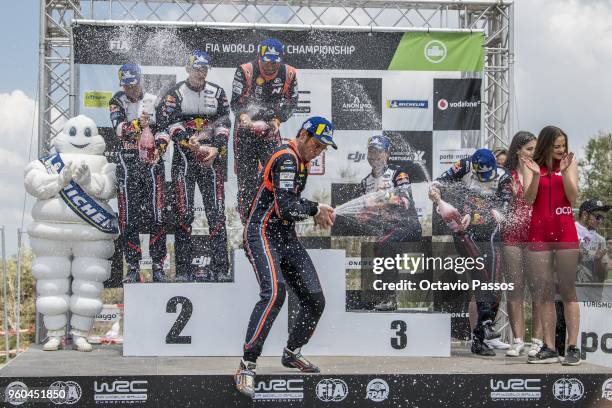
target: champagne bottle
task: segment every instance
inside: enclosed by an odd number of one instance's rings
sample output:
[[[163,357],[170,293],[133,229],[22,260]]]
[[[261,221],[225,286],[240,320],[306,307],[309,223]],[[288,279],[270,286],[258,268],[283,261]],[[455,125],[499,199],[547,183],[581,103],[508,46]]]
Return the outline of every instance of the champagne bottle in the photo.
[[[138,146],[139,152],[139,156],[142,161],[146,163],[155,163],[155,139],[151,130],[148,124],[142,131],[139,141]]]
[[[265,121],[261,120],[257,121],[252,122],[251,127],[251,132],[253,132],[256,136],[264,138],[268,136],[268,133],[270,129],[270,126]]]
[[[441,199],[437,202],[437,211],[438,213],[446,224],[451,230],[452,232],[456,232],[460,229],[461,223],[461,216],[459,212],[455,207]]]

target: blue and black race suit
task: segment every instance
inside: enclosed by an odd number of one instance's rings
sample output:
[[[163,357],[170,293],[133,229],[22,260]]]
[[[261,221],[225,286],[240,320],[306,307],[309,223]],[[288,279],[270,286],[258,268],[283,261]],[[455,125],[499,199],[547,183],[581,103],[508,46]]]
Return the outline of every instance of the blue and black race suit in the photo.
[[[196,182],[201,192],[208,222],[210,239],[213,254],[211,264],[213,274],[226,274],[229,268],[224,197],[224,178],[227,168],[227,141],[231,124],[229,113],[229,103],[223,89],[214,83],[206,82],[201,90],[192,88],[186,80],[171,88],[158,105],[157,112],[159,127],[166,132],[165,137],[174,141],[174,151],[172,163],[172,178],[174,190],[173,212],[176,218],[175,241],[177,274],[193,275],[195,268],[193,264],[193,247],[191,238],[192,224],[194,217],[194,195]],[[219,152],[211,166],[197,160],[187,141],[192,136],[196,136],[201,144],[216,147]]]
[[[260,186],[251,207],[244,232],[244,245],[246,253],[253,267],[260,286],[260,299],[254,307],[249,323],[244,346],[244,356],[245,360],[254,362],[260,354],[265,340],[284,302],[286,294],[286,285],[290,286],[299,300],[299,311],[290,330],[287,347],[292,350],[305,345],[313,334],[324,308],[325,300],[317,273],[307,252],[298,239],[295,230],[295,222],[316,215],[318,208],[318,203],[300,197],[308,177],[308,164],[301,160],[294,141],[275,150],[260,174]]]
[[[482,182],[472,170],[471,161],[467,159],[462,159],[436,179],[444,199],[457,207],[463,215],[468,214],[472,217],[466,232],[453,233],[456,250],[462,257],[470,257],[483,256],[485,263],[485,269],[473,269],[471,273],[471,279],[489,283],[501,282],[501,241],[500,220],[494,219],[493,210],[498,211],[502,218],[508,209],[513,197],[512,184],[512,178],[506,170],[498,167],[496,176],[491,180]],[[499,304],[499,292],[480,290],[475,293],[478,312],[478,322],[473,334],[482,341],[484,335],[482,323],[489,320],[494,322]],[[479,253],[475,254],[476,247]]]
[[[156,96],[148,93],[142,93],[138,99],[132,102],[122,90],[113,96],[109,103],[111,121],[119,147],[116,173],[118,188],[118,219],[125,258],[130,268],[137,269],[142,256],[140,244],[139,233],[144,225],[148,225],[150,234],[149,245],[149,252],[154,263],[162,264],[166,255],[166,235],[164,214],[165,202],[165,195],[164,164],[162,158],[155,164],[148,164],[139,159],[138,143],[142,130],[139,118],[143,112],[149,115],[151,129],[154,134],[158,128],[156,121],[155,110]]]

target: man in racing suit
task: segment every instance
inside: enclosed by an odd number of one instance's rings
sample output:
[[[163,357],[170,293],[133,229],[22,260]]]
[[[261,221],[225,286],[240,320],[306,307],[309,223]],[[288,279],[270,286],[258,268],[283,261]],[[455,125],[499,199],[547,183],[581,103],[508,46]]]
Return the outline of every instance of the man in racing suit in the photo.
[[[369,231],[368,235],[374,235],[378,237],[376,243],[381,244],[395,242],[420,242],[422,231],[414,203],[409,175],[407,171],[398,166],[388,164],[391,146],[391,141],[385,136],[377,135],[369,138],[367,159],[372,169],[371,173],[361,181],[361,194],[365,195],[380,192],[387,192],[389,196],[384,198],[385,204],[384,211],[371,211],[377,215],[361,217]],[[374,309],[380,311],[389,311],[397,309],[396,291],[376,291],[376,297],[381,300],[374,305]],[[381,278],[386,282],[394,282],[397,277],[397,270],[385,272]]]
[[[316,271],[308,254],[296,236],[295,222],[313,216],[316,224],[324,228],[332,227],[335,216],[331,206],[311,201],[300,196],[307,182],[309,162],[323,152],[328,146],[337,147],[333,140],[333,127],[329,121],[321,117],[311,117],[303,125],[295,139],[275,150],[267,162],[259,178],[260,184],[256,197],[251,206],[244,233],[244,245],[246,253],[255,271],[260,287],[260,299],[253,309],[247,330],[243,358],[235,377],[236,386],[239,392],[253,398],[256,363],[270,329],[284,302],[286,294],[286,285],[290,286],[299,300],[299,311],[289,333],[288,341],[281,360],[283,366],[298,369],[303,372],[319,372],[318,368],[302,356],[300,350],[310,339],[324,309],[325,300]]]
[[[276,39],[267,39],[258,44],[258,59],[238,67],[235,73],[232,91],[231,106],[235,115],[234,140],[235,169],[238,182],[238,210],[243,224],[245,224],[249,208],[257,190],[257,176],[259,169],[266,161],[274,149],[280,145],[281,139],[279,129],[280,125],[291,117],[298,102],[297,77],[295,68],[283,62],[284,52],[284,45]]]
[[[471,269],[471,279],[489,283],[501,282],[500,262],[501,246],[501,236],[500,225],[508,209],[513,196],[511,175],[502,168],[497,167],[494,154],[489,149],[478,149],[470,159],[461,159],[433,182],[428,196],[436,203],[441,199],[441,193],[448,197],[447,201],[454,202],[464,215],[462,228],[453,234],[456,249],[461,256],[466,257],[483,256],[485,269]],[[478,314],[477,324],[473,329],[473,340],[471,350],[474,354],[494,357],[495,353],[483,340],[493,340],[501,335],[492,328],[496,317],[499,300],[499,292],[478,289],[475,294]]]
[[[123,248],[128,268],[128,272],[124,282],[128,283],[143,282],[139,266],[141,255],[139,235],[141,222],[150,226],[149,252],[152,258],[153,282],[166,282],[163,264],[166,254],[166,234],[164,222],[164,182],[164,163],[157,152],[157,162],[148,163],[140,159],[138,143],[142,132],[148,125],[155,135],[156,128],[155,105],[157,97],[143,91],[141,70],[137,64],[127,63],[119,68],[119,80],[123,90],[115,93],[109,103],[111,121],[119,147],[116,174],[118,185],[119,226],[121,231]]]
[[[195,51],[190,54],[186,67],[188,79],[178,83],[163,97],[157,109],[157,115],[160,128],[165,129],[166,133],[160,143],[164,149],[170,138],[174,141],[174,151],[172,165],[172,178],[174,189],[173,212],[176,218],[175,246],[177,273],[176,277],[177,281],[194,281],[193,248],[191,236],[194,215],[194,195],[196,183],[200,189],[208,221],[210,242],[213,255],[211,261],[211,271],[214,277],[227,273],[229,268],[224,197],[224,177],[227,152],[227,142],[231,123],[229,115],[229,104],[224,91],[220,86],[205,80],[212,60],[206,52]]]

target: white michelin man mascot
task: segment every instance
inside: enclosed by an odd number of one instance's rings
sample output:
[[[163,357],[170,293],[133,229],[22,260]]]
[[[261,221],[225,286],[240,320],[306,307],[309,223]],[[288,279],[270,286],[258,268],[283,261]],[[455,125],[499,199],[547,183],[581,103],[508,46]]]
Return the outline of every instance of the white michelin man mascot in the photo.
[[[45,327],[48,331],[48,339],[43,350],[52,351],[58,349],[67,324],[67,311],[71,310],[72,316],[70,322],[73,341],[79,351],[91,351],[92,347],[86,338],[92,326],[94,317],[102,308],[101,296],[104,281],[110,277],[110,258],[114,252],[113,241],[117,234],[116,218],[107,201],[116,195],[115,176],[115,165],[108,162],[103,154],[105,147],[104,139],[98,134],[97,125],[83,114],[66,121],[62,131],[51,141],[56,153],[31,163],[25,169],[25,187],[28,193],[38,198],[32,210],[33,223],[28,228],[32,249],[36,257],[31,271],[37,282],[37,310],[43,314]]]

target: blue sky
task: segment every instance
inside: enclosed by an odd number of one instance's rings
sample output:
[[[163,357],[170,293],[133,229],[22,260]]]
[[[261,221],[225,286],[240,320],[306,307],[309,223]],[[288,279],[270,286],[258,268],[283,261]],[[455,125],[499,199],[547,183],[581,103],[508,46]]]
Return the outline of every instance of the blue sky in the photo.
[[[0,93],[10,92],[16,89],[22,89],[29,97],[36,98],[38,63],[39,0],[21,0],[19,1],[3,1],[0,7],[0,46],[2,73],[0,77]],[[23,24],[26,20],[29,24]]]

